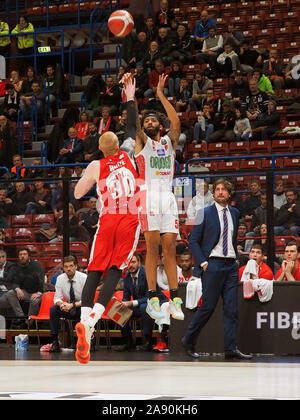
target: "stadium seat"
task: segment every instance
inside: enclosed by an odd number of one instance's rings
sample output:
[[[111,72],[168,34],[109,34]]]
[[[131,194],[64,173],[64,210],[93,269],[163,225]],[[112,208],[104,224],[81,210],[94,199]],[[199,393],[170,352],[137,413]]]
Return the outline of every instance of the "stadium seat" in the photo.
[[[79,256],[77,257],[78,267],[82,269],[86,269],[88,265],[89,261],[89,259],[85,257]]]
[[[61,257],[62,255],[62,242],[56,242],[58,243],[53,242],[55,243],[49,243],[44,245],[43,250],[44,254],[48,255],[50,257]]]
[[[284,167],[287,168],[293,168],[291,167],[299,168],[300,164],[300,157],[287,157],[285,158],[284,159]]]
[[[259,141],[251,141],[250,144],[250,150],[251,154],[258,154],[271,153],[271,141],[269,140],[261,140]]]
[[[247,40],[252,43],[255,38],[255,36],[256,32],[254,28],[254,30],[250,30],[246,29],[248,30],[243,30],[242,33],[245,40]]]
[[[36,258],[41,256],[41,253],[43,248],[42,244],[41,246],[37,244],[26,244],[26,248],[28,248],[30,252],[31,256],[31,257]],[[16,249],[18,253],[18,250],[24,245],[16,245]]]
[[[53,226],[54,228],[55,224],[54,214],[36,214],[32,216],[32,226],[35,227],[39,227],[44,223],[49,223],[52,228]]]
[[[286,188],[295,188],[296,184],[296,178],[294,174],[279,174],[275,176],[275,182],[279,181],[277,180],[282,180],[284,183]]]
[[[225,17],[232,17],[237,16],[237,10],[236,3],[226,3],[220,5],[220,16]]]
[[[273,31],[274,36],[273,39],[274,43],[285,43],[290,41],[292,36],[291,28],[289,27],[281,27],[279,28],[274,28]]]
[[[282,17],[280,13],[272,13],[270,14],[265,14],[264,19],[264,27],[267,28],[277,28],[282,26]]]
[[[188,151],[189,157],[192,153],[196,152],[200,153],[200,156],[206,156],[207,154],[207,145],[206,143],[202,143],[200,144],[189,144],[187,149]]]
[[[58,11],[58,6],[56,5],[50,5],[49,3],[48,11],[49,9],[49,14],[58,14],[59,10]],[[45,15],[47,13],[47,9],[45,5],[43,8],[42,6],[42,14]]]
[[[175,14],[175,18],[179,20],[180,21],[185,20],[186,16],[186,12],[184,7],[177,7],[172,9],[174,14]]]
[[[293,149],[294,153],[300,153],[300,138],[296,139],[294,139],[293,142]]]
[[[263,169],[272,168],[272,159],[262,159],[261,162],[261,168]],[[276,158],[275,161],[275,168],[283,168],[283,158]]]
[[[260,11],[268,13],[270,13],[271,9],[271,5],[270,1],[266,0],[262,0],[260,1],[254,3],[256,4],[253,4],[254,9],[254,13],[252,14],[258,13]]]
[[[256,15],[248,16],[247,23],[247,30],[255,30],[262,29],[263,25],[263,21],[261,20],[259,15],[257,13]]]
[[[300,24],[300,20],[299,11],[298,13],[295,11],[288,11],[290,12],[283,13],[282,16],[282,22],[283,26],[288,23],[294,25],[292,26],[296,26]]]
[[[229,147],[228,143],[224,142],[221,142],[217,143],[209,143],[208,146],[208,156],[224,156],[228,155],[229,151]]]
[[[218,171],[238,171],[239,169],[239,162],[238,160],[234,160],[230,161],[231,160],[226,160],[224,161],[219,161],[218,164]]]
[[[257,159],[248,159],[246,160],[241,160],[240,165],[240,169],[241,171],[244,170],[256,168],[254,169],[260,169],[261,167],[261,160]]]
[[[239,142],[231,142],[229,145],[229,153],[231,156],[234,155],[246,155],[250,153],[250,147],[249,142],[245,141],[241,141]]]
[[[83,242],[71,242],[70,245],[70,253],[75,255],[78,256],[82,256],[86,258],[89,258],[89,248],[87,243]]]
[[[188,21],[191,20],[197,19],[198,21],[200,18],[202,8],[201,7],[193,6],[191,7],[187,7],[185,11],[185,16]]]
[[[41,7],[39,6],[36,6],[32,7],[28,7],[27,10],[27,15],[30,16],[38,16],[42,15],[43,12]]]
[[[217,169],[217,162],[215,161],[204,161],[200,162],[202,166],[203,166],[207,168],[212,171],[216,171]]]
[[[281,139],[277,140],[273,140],[272,143],[272,153],[292,153],[293,151],[293,141],[290,139]]]
[[[63,259],[64,258],[56,256],[58,257],[47,257],[45,260],[45,264],[47,268],[47,270],[50,270],[56,268],[62,268],[63,266]]]
[[[220,10],[220,6],[217,4],[211,4],[207,6],[207,10],[210,17],[214,18],[216,20],[219,16]]]
[[[20,227],[19,228],[13,229],[12,237],[13,241],[18,242],[35,242],[35,235],[34,230],[30,228]]]
[[[286,239],[284,238],[278,237],[274,237],[275,247],[275,253],[283,253],[285,249],[286,245]]]
[[[27,215],[23,214],[25,215],[12,215],[11,218],[11,228],[24,227],[24,226],[29,227],[31,227],[32,223],[32,215]]]
[[[35,320],[36,327],[39,347],[40,345],[40,338],[39,334],[38,321],[49,321],[50,319],[50,309],[54,304],[54,300],[55,292],[47,292],[43,294],[43,295],[40,307],[39,314],[37,315],[30,315],[29,318]]]
[[[232,19],[237,31],[243,31],[246,26],[247,18],[246,16],[236,16],[232,18],[228,18],[231,20]]]
[[[274,32],[273,28],[263,28],[265,29],[260,29],[256,31],[255,36],[255,43],[259,41],[257,40],[263,39],[267,41],[268,43],[272,43],[274,39]]]

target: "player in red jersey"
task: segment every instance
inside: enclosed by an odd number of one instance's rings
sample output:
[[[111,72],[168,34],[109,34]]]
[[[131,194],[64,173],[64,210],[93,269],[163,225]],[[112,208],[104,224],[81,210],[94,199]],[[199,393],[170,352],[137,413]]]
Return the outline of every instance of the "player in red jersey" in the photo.
[[[82,294],[81,319],[75,328],[78,337],[76,355],[76,360],[83,364],[88,363],[90,358],[90,342],[95,325],[102,315],[114,292],[122,272],[129,264],[138,243],[140,228],[138,219],[137,190],[136,180],[138,176],[134,164],[126,153],[119,150],[119,144],[117,136],[112,132],[107,132],[99,138],[99,149],[104,153],[104,159],[93,161],[88,165],[84,174],[75,187],[75,199],[81,199],[96,183],[97,187],[99,219],[98,228],[93,241],[88,268],[88,276]],[[102,274],[105,278],[103,287],[96,303],[93,303],[96,290]]]

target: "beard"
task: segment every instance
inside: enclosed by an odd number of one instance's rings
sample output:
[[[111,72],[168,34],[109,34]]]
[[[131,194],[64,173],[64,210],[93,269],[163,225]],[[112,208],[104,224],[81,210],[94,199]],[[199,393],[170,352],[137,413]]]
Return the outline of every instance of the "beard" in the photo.
[[[151,129],[148,129],[144,128],[144,133],[149,137],[152,139],[157,136],[158,132],[159,134],[160,127],[158,126],[159,127],[155,127]]]

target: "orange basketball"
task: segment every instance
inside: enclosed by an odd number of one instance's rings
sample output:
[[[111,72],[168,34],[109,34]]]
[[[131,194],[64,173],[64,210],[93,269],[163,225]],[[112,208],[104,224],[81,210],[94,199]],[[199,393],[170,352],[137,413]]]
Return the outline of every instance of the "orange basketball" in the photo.
[[[111,32],[116,36],[120,37],[124,37],[129,34],[132,30],[134,26],[134,20],[132,16],[128,11],[124,10],[117,10],[111,14],[108,20],[108,26]]]

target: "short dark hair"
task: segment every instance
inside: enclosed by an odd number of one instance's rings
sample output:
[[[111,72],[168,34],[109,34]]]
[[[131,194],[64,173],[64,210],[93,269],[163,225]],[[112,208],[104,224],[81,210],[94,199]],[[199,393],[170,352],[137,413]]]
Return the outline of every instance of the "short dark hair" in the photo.
[[[225,188],[231,196],[233,190],[233,186],[231,182],[230,182],[224,178],[218,178],[213,185],[213,193],[215,193],[215,188],[216,190],[217,185],[222,184],[223,184]]]
[[[132,255],[137,258],[137,259],[140,263],[141,264],[143,265],[144,264],[144,260],[143,256],[140,252],[136,252]]]
[[[263,254],[263,249],[262,245],[258,243],[255,243],[251,246],[250,251],[253,249],[259,249]]]
[[[67,255],[69,256],[65,256],[63,259],[63,264],[70,262],[72,262],[76,265],[78,265],[77,258],[73,255]]]
[[[25,251],[27,252],[30,257],[31,255],[29,248],[28,248],[24,246],[24,247],[19,248],[17,252],[19,257],[20,252]]]
[[[299,246],[297,242],[295,241],[290,241],[286,244],[285,249],[289,246],[296,246],[298,253],[299,251]]]

